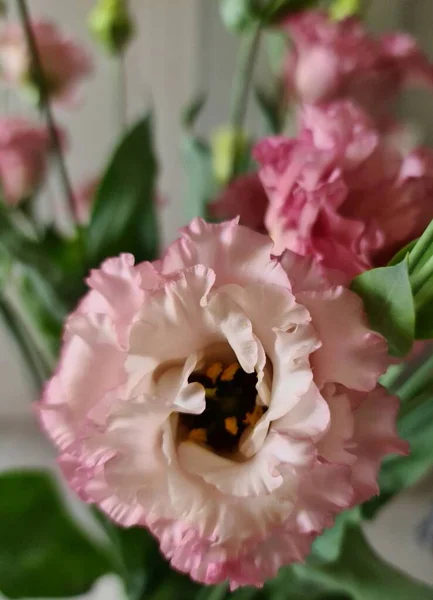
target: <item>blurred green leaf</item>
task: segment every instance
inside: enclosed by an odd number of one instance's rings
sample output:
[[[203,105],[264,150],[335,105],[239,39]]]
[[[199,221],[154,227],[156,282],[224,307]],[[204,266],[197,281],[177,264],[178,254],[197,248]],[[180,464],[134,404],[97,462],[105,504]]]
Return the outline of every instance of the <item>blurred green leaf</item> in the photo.
[[[321,0],[221,0],[220,7],[221,16],[224,24],[229,30],[236,32],[242,32],[258,22],[264,25],[269,25],[283,18],[289,14],[315,7]]]
[[[217,188],[213,172],[212,157],[211,151],[207,144],[191,134],[187,134],[182,138],[181,154],[186,174],[186,186],[187,184],[186,197],[184,202],[185,212],[185,222],[189,222],[193,218],[197,216],[206,216],[206,205],[215,195]]]
[[[239,32],[248,28],[254,21],[257,16],[254,7],[254,0],[221,0],[220,7],[221,17],[226,28],[232,31]]]
[[[351,524],[355,524],[359,523],[361,517],[359,507],[345,511],[336,517],[334,526],[329,529],[325,530],[323,534],[318,537],[313,544],[312,551],[312,559],[327,562],[335,561],[340,555],[346,529]]]
[[[399,600],[433,600],[433,588],[411,578],[385,562],[379,555],[375,553],[366,540],[360,528],[354,525],[350,525],[346,528],[340,556],[336,561],[317,570],[317,575],[330,583],[335,583],[341,591],[347,593],[355,600],[382,600],[386,599]]]
[[[405,356],[410,350],[414,341],[415,331],[415,310],[408,270],[407,259],[393,266],[383,267],[364,272],[353,280],[351,287],[362,299],[372,328],[380,333],[387,339],[390,351],[395,356]]]
[[[407,401],[403,406],[398,422],[398,431],[401,437],[410,443],[410,454],[406,456],[393,456],[386,459],[383,464],[379,476],[379,484],[381,492],[379,496],[372,499],[363,506],[363,515],[367,518],[373,518],[382,507],[398,493],[416,483],[433,468],[433,454],[431,450],[433,435],[433,372],[430,382],[430,389]]]
[[[182,123],[185,129],[190,129],[194,126],[196,121],[203,109],[205,105],[207,97],[206,94],[199,94],[194,100],[183,109],[182,114]]]
[[[84,534],[73,522],[63,507],[58,491],[50,476],[46,472],[38,471],[3,472],[0,476],[0,590],[7,598],[41,598],[74,596],[88,591],[99,577],[115,571],[108,552],[91,541]]]
[[[91,265],[96,265],[109,256],[117,255],[122,252],[130,252],[135,255],[137,261],[153,260],[158,256],[159,238],[155,201],[155,184],[157,172],[157,165],[153,149],[152,126],[152,118],[149,114],[135,124],[120,143],[111,160],[97,192],[90,223],[86,234],[88,254]]]
[[[281,76],[284,64],[284,60],[288,46],[288,36],[283,31],[270,29],[266,32],[265,39],[265,45],[271,70],[275,76]]]
[[[331,18],[336,20],[340,20],[357,15],[362,12],[363,4],[362,0],[333,0],[331,5],[329,11]]]

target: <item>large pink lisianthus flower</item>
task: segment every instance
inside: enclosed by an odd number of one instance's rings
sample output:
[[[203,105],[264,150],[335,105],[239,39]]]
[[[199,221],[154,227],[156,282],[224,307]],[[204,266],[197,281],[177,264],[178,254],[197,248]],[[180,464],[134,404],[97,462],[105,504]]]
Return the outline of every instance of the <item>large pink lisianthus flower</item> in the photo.
[[[361,20],[353,17],[338,21],[332,19],[323,11],[303,11],[287,19],[281,26],[289,32],[293,43],[293,48],[287,55],[285,66],[285,76],[289,93],[294,94],[302,104],[317,104],[343,98],[351,98],[359,103],[385,127],[393,122],[389,115],[391,104],[404,87],[411,85],[433,86],[433,66],[412,37],[402,33],[394,33],[375,38],[366,31]]]
[[[7,204],[14,205],[27,198],[34,192],[41,182],[46,172],[47,160],[51,146],[49,133],[45,127],[38,126],[23,118],[12,118],[8,117],[0,119],[0,183],[3,199]]]
[[[301,126],[299,136],[293,139],[278,137],[264,139],[255,148],[254,155],[260,166],[260,175],[269,197],[269,205],[265,220],[266,226],[276,245],[275,250],[278,255],[287,248],[303,255],[313,255],[327,267],[340,269],[351,277],[371,267],[384,264],[397,250],[421,234],[433,217],[433,153],[427,149],[416,149],[404,157],[394,144],[378,131],[369,117],[357,106],[349,101],[339,101],[319,106],[305,106],[301,114]]]
[[[77,86],[82,79],[90,75],[93,70],[92,60],[87,52],[76,42],[62,34],[53,23],[45,21],[36,21],[31,24],[40,56],[44,73],[50,94],[57,102],[65,104],[73,104],[77,95]],[[6,83],[15,87],[26,87],[35,85],[33,67],[26,39],[22,28],[18,23],[6,24],[0,35],[0,70],[1,76]]]
[[[398,401],[376,383],[388,364],[386,342],[366,324],[361,299],[349,290],[328,280],[326,274],[307,260],[287,252],[280,261],[272,256],[272,240],[232,221],[212,226],[197,218],[158,262],[135,264],[133,256],[125,255],[105,261],[88,279],[90,290],[66,323],[60,363],[38,407],[42,425],[60,452],[59,462],[70,484],[86,502],[95,503],[121,526],[146,526],[159,539],[161,550],[174,567],[209,585],[229,580],[232,589],[244,585],[260,586],[284,565],[305,559],[313,540],[334,521],[335,514],[378,493],[377,475],[381,459],[392,452],[405,453],[408,447],[394,432]]]

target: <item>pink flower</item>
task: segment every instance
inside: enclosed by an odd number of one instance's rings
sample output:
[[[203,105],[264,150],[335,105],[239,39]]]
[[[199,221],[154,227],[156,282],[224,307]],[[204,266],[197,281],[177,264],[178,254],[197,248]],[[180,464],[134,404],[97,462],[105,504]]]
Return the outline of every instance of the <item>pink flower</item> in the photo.
[[[138,525],[149,528],[159,540],[161,549],[174,567],[209,585],[229,580],[232,589],[244,585],[260,586],[283,565],[304,560],[315,537],[332,524],[337,513],[377,493],[377,474],[382,457],[394,452],[405,453],[408,446],[395,435],[395,420],[399,402],[376,383],[388,364],[385,339],[370,330],[364,318],[362,300],[349,290],[328,280],[325,272],[307,260],[287,252],[280,261],[272,257],[271,239],[238,225],[237,220],[215,225],[196,219],[158,262],[135,264],[133,256],[125,255],[105,261],[88,279],[90,291],[67,321],[60,364],[44,393],[38,408],[42,424],[60,452],[59,462],[71,485],[85,501],[96,504],[122,526]]]
[[[340,98],[352,98],[362,105],[383,126],[389,125],[392,121],[389,117],[390,105],[403,88],[408,85],[426,85],[431,87],[433,83],[433,67],[411,36],[399,33],[384,35],[377,39],[367,33],[361,21],[356,18],[349,18],[339,21],[331,20],[323,11],[304,11],[286,20],[283,25],[290,35],[294,43],[294,50],[287,56],[285,74],[288,90],[297,96],[301,103],[314,104],[331,101]]]
[[[46,128],[37,126],[23,118],[2,118],[0,122],[0,180],[4,201],[11,205],[15,205],[30,196],[36,189],[41,182],[45,174],[50,146],[50,137]]]
[[[427,150],[418,150],[403,158],[395,146],[376,130],[372,122],[362,110],[349,101],[339,101],[318,107],[305,106],[301,116],[301,132],[296,140],[279,137],[265,139],[256,146],[254,153],[256,159],[261,165],[260,175],[270,200],[265,222],[267,228],[275,243],[275,251],[278,255],[287,248],[303,255],[312,254],[327,267],[343,270],[350,278],[370,267],[384,264],[397,250],[420,234],[433,217],[433,155]]]
[[[89,220],[93,203],[95,199],[97,190],[100,182],[100,177],[94,177],[85,182],[74,191],[75,214],[80,224],[87,224]]]
[[[240,216],[240,224],[251,228],[256,231],[265,232],[264,220],[268,204],[268,199],[257,172],[238,176],[220,195],[210,206],[210,212],[212,216],[221,220],[234,218]]]
[[[90,57],[84,49],[75,42],[63,36],[53,24],[45,21],[35,21],[32,26],[49,90],[53,98],[59,102],[70,103],[74,102],[77,85],[81,79],[92,73],[92,62]],[[0,36],[0,67],[3,78],[7,83],[13,86],[34,86],[31,58],[23,31],[19,24],[7,24]]]

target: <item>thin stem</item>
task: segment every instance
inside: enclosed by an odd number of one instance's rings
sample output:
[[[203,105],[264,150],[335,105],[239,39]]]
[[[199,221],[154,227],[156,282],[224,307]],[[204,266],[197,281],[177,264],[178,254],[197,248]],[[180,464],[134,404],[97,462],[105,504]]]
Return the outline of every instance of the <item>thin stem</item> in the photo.
[[[56,157],[61,180],[70,213],[74,222],[78,222],[74,200],[72,187],[67,170],[63,153],[61,140],[56,125],[51,105],[49,92],[41,58],[31,24],[30,14],[27,5],[26,0],[17,0],[17,4],[25,35],[33,63],[39,95],[39,101],[41,110],[45,115],[53,149]]]
[[[420,266],[411,278],[412,289],[414,294],[417,294],[422,288],[426,281],[428,281],[432,277],[433,269],[433,255],[421,266]]]
[[[128,103],[127,88],[127,76],[125,62],[125,56],[123,52],[118,52],[112,59],[114,66],[114,77],[113,75],[116,106],[116,114],[118,122],[119,134],[123,134],[124,131],[127,125]]]
[[[400,398],[402,402],[406,402],[422,393],[427,385],[430,385],[433,378],[433,356],[428,356],[422,363],[407,379],[399,388],[396,393]]]
[[[431,246],[433,242],[433,221],[432,221],[417,242],[414,247],[409,254],[409,268],[410,274],[415,274],[417,267],[421,267],[425,261],[424,259],[427,252],[429,252]]]
[[[230,123],[235,134],[243,129],[247,112],[249,93],[252,82],[255,65],[260,45],[261,31],[260,25],[256,25],[253,29],[246,33],[241,40],[235,75],[234,77],[230,115]],[[236,150],[233,154],[233,162],[231,171],[232,175],[236,172],[238,158]]]

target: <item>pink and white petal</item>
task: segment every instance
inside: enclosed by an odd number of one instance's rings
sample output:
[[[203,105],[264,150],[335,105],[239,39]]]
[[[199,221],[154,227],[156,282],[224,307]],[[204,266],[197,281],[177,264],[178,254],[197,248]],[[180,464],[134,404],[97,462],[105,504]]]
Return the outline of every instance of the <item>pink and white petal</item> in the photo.
[[[281,418],[273,422],[272,428],[282,434],[288,435],[296,439],[307,439],[316,440],[327,434],[330,424],[330,412],[328,404],[319,391],[314,383],[311,383],[310,387],[299,402],[288,412]]]
[[[326,528],[332,525],[337,514],[352,504],[354,495],[351,480],[351,470],[349,466],[323,464],[317,463],[316,467],[306,474],[300,486],[298,496],[297,519],[299,530],[303,533],[308,534],[312,533],[319,534]]]
[[[385,339],[367,327],[362,299],[349,290],[342,287],[337,287],[324,292],[304,292],[298,295],[298,300],[307,307],[312,316],[312,322],[321,342],[321,346],[311,357],[311,362],[314,373],[315,382],[320,389],[327,383],[340,383],[351,389],[362,391],[370,391],[376,386],[378,378],[384,373],[390,362]]]
[[[364,399],[354,413],[355,426],[353,440],[356,445],[354,452],[358,459],[353,467],[352,480],[356,495],[356,503],[363,502],[378,493],[377,477],[382,459],[390,453],[405,455],[409,453],[409,445],[398,436],[396,429],[397,414],[400,404],[398,397],[390,396],[382,386],[378,386],[374,391],[366,395]]]
[[[211,344],[221,341],[221,333],[216,330],[214,322],[206,306],[208,301],[207,296],[215,281],[215,273],[201,264],[178,273],[176,279],[170,281],[162,288],[150,294],[138,314],[138,319],[132,329],[130,339],[130,357],[139,356],[156,358],[160,362],[183,359]]]
[[[199,357],[197,354],[192,354],[187,359],[183,365],[175,365],[167,368],[158,379],[155,384],[156,394],[168,401],[173,403],[173,409],[183,413],[200,414],[205,410],[206,404],[204,387],[198,383],[188,383],[188,378],[196,367]]]
[[[356,456],[350,452],[351,448],[356,445],[352,440],[354,432],[354,420],[353,411],[350,399],[343,389],[338,391],[332,385],[328,385],[323,389],[323,394],[326,399],[329,406],[330,416],[330,426],[324,437],[318,442],[317,446],[318,454],[329,463],[353,465],[356,461]]]
[[[235,353],[238,361],[244,371],[248,373],[253,373],[258,362],[258,352],[257,339],[253,334],[252,323],[238,305],[225,293],[223,287],[211,298],[208,305],[208,309],[210,313],[215,320],[215,329],[219,329],[228,342]]]
[[[169,247],[163,260],[161,270],[164,275],[168,275],[197,264],[205,264],[216,272],[216,285],[220,286],[232,283],[243,285],[256,282],[266,282],[284,286],[288,285],[287,276],[276,260],[271,257],[273,244],[270,238],[239,225],[237,219],[219,224],[210,224],[198,218],[193,220],[189,226],[181,231],[181,238]]]

